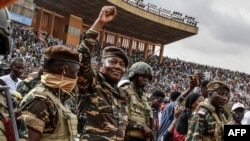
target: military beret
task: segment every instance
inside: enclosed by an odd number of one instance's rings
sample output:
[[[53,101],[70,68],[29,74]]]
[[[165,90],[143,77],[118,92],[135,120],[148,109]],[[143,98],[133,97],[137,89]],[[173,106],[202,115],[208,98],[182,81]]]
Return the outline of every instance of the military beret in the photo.
[[[102,55],[103,58],[108,57],[119,57],[123,59],[125,63],[126,68],[128,65],[128,59],[126,55],[122,49],[117,47],[111,46],[107,46],[109,47],[105,47],[103,50]]]
[[[46,48],[44,52],[45,56],[45,58],[58,60],[63,61],[71,62],[73,63],[77,63],[79,64],[81,60],[80,61],[79,57],[80,59],[79,54],[77,51],[70,48],[68,48],[64,46],[56,45],[58,46],[53,46]]]
[[[212,81],[210,82],[206,85],[207,91],[219,90],[226,89],[229,91],[230,91],[229,87],[224,83],[220,81],[214,80],[216,81]]]

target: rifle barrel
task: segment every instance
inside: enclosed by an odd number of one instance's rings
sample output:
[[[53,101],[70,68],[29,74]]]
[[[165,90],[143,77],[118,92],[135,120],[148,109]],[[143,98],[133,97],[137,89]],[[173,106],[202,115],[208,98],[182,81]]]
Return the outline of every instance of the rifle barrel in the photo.
[[[12,123],[15,136],[15,141],[18,141],[19,139],[18,132],[17,128],[16,119],[14,115],[13,107],[12,102],[10,95],[9,88],[8,86],[0,86],[0,91],[4,91],[6,97],[8,109],[9,113]]]

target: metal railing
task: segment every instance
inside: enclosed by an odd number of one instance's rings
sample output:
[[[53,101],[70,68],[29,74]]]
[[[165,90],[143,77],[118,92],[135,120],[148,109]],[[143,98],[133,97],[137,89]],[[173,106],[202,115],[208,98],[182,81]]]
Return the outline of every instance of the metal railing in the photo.
[[[185,16],[180,12],[175,11],[171,12],[171,11],[165,8],[159,7],[159,9],[157,5],[150,3],[146,3],[148,4],[143,3],[143,0],[122,0],[125,2],[136,7],[144,10],[149,12],[160,16],[165,18],[173,20],[179,22],[184,23],[189,25],[194,26],[196,27],[198,23],[194,17],[186,15]]]

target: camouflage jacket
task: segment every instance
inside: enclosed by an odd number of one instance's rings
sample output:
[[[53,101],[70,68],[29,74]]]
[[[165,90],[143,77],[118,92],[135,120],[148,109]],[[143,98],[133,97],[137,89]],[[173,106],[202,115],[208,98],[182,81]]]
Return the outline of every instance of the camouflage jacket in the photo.
[[[78,78],[79,98],[78,97],[79,103],[79,114],[85,112],[87,116],[87,122],[85,134],[82,135],[82,140],[101,141],[120,141],[124,140],[125,132],[126,127],[128,118],[127,115],[127,100],[125,94],[118,87],[114,85],[109,83],[103,75],[93,67],[91,65],[91,51],[94,46],[97,35],[90,31],[88,31],[85,37],[86,37],[78,48],[78,50],[82,59]]]
[[[223,134],[224,130],[223,127],[226,122],[226,119],[222,111],[218,115],[215,111],[215,107],[210,104],[207,98],[204,102],[201,102],[194,112],[192,114],[188,122],[188,132],[185,141],[223,141]]]
[[[0,112],[2,115],[3,116],[8,116],[9,114],[8,115],[7,104],[6,103],[4,94],[1,92],[0,93]],[[7,141],[7,140],[4,133],[5,132],[5,128],[3,123],[2,122],[1,120],[0,123],[0,140],[3,141]]]
[[[29,91],[37,85],[35,84],[38,84],[40,80],[40,77],[36,76],[38,77],[32,78],[27,78],[20,82],[17,87],[17,91],[22,94],[23,97],[25,95],[28,94]]]

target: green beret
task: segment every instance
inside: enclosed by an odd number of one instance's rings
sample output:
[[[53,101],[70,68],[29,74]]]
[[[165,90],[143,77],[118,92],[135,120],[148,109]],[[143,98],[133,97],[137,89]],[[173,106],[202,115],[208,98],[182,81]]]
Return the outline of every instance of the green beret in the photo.
[[[105,47],[103,50],[102,55],[103,58],[108,57],[119,57],[123,59],[125,63],[126,68],[128,65],[128,59],[126,55],[122,49],[117,47],[111,46],[107,46],[109,47]]]
[[[226,90],[230,91],[229,87],[224,83],[220,81],[214,80],[216,81],[212,81],[210,82],[206,85],[207,91],[221,90],[228,89]]]
[[[78,51],[64,46],[56,45],[58,46],[53,46],[46,48],[44,52],[45,56],[45,58],[58,60],[63,61],[65,61],[79,64],[80,62],[79,57],[79,53],[77,52]]]

